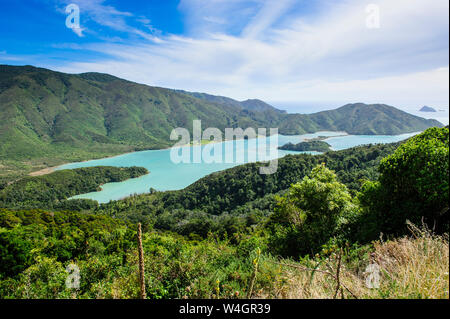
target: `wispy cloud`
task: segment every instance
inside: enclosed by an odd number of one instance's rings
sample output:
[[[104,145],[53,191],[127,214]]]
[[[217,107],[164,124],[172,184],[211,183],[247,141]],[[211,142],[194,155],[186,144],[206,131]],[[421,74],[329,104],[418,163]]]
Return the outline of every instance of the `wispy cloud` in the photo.
[[[23,61],[26,60],[26,57],[17,55],[14,55],[8,54],[6,50],[2,50],[4,51],[0,51],[0,59],[4,61],[15,62]]]
[[[264,4],[260,11],[252,18],[250,22],[245,28],[242,33],[244,37],[257,37],[260,33],[264,31],[268,28],[277,20],[286,13],[286,11],[297,1],[293,0],[277,1],[273,1],[268,0]]]
[[[234,34],[239,34],[246,25],[249,20],[264,6],[265,0],[181,0],[178,7],[181,12],[183,12],[186,18],[184,22],[188,34],[192,36],[199,37],[215,33]]]
[[[98,25],[107,27],[113,30],[135,35],[149,41],[159,42],[158,37],[154,34],[159,32],[151,24],[152,21],[143,16],[135,17],[131,12],[121,11],[110,5],[106,4],[107,0],[77,0],[76,3],[79,7],[81,16],[88,21],[92,21]],[[128,21],[128,19],[132,19],[133,21],[138,22],[144,27],[145,31],[131,25]],[[87,30],[83,25],[82,28],[73,28],[73,30],[78,36],[83,36],[83,31]],[[60,0],[60,4],[67,5],[75,1],[72,0]]]
[[[380,6],[381,20],[381,29],[368,29],[365,22],[367,17],[365,9],[368,2],[357,0],[347,0],[339,2],[319,1],[316,15],[304,15],[301,10],[294,11],[302,1],[289,0],[285,1],[202,0],[181,0],[180,9],[187,14],[188,35],[159,37],[157,41],[120,44],[103,43],[90,46],[89,50],[94,50],[112,57],[89,63],[71,63],[59,69],[70,72],[96,71],[109,73],[147,84],[220,94],[240,99],[253,97],[281,101],[329,99],[327,100],[375,100],[378,95],[381,102],[409,100],[439,99],[448,103],[448,68],[448,0],[385,0],[371,1]],[[91,15],[101,23],[108,24],[106,17],[112,15],[118,22],[115,27],[130,31],[124,19],[132,13],[117,12],[97,0]]]

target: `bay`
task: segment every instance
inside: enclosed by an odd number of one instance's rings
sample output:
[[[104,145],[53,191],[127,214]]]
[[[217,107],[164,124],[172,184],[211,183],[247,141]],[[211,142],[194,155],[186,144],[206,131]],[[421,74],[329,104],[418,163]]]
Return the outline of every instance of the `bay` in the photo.
[[[330,144],[333,150],[340,150],[364,144],[391,143],[401,141],[420,132],[393,136],[385,135],[348,135],[344,132],[321,132],[309,134],[288,136],[280,135],[259,138],[250,140],[228,141],[197,146],[187,146],[177,149],[180,155],[182,150],[190,153],[190,163],[175,163],[171,159],[171,155],[175,150],[168,149],[143,151],[130,153],[108,158],[68,164],[58,167],[58,169],[73,169],[82,167],[103,166],[110,166],[123,167],[138,166],[147,168],[150,174],[118,183],[110,183],[103,185],[101,191],[78,195],[71,198],[76,199],[82,198],[91,199],[103,203],[124,198],[134,194],[148,193],[151,188],[161,191],[182,189],[209,174],[249,162],[264,161],[282,157],[288,154],[299,154],[300,152],[278,150],[277,147],[288,143],[296,143],[320,136],[327,136],[326,142]],[[199,154],[217,154],[222,153],[222,161],[218,163],[210,163],[204,158],[198,163],[193,162],[195,152]],[[225,162],[225,155],[230,153],[232,149],[234,161],[230,163]],[[317,152],[302,152],[312,154],[321,154]],[[261,150],[261,146],[266,146],[266,150]]]

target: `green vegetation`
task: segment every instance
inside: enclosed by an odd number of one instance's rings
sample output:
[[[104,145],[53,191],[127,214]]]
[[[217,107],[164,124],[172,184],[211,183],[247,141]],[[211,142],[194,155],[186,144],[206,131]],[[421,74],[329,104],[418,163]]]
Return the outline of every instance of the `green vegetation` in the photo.
[[[364,213],[359,221],[363,233],[370,239],[374,239],[380,232],[400,235],[406,232],[404,224],[405,218],[416,224],[424,222],[440,233],[449,231],[449,128],[438,129],[432,128],[421,134],[410,139],[396,150],[394,154],[382,160],[379,167],[380,175],[378,181],[370,181],[364,184],[359,199],[364,209]]]
[[[200,145],[206,145],[211,143],[215,143],[214,142],[213,140],[207,140],[203,139],[200,141]],[[193,143],[195,142],[191,141],[190,145],[198,145],[197,142]]]
[[[136,231],[136,222],[142,222],[144,231],[143,242],[145,262],[146,291],[149,298],[442,298],[448,298],[448,234],[449,128],[432,128],[402,143],[387,145],[371,145],[314,156],[302,154],[281,158],[276,174],[258,175],[259,163],[248,164],[209,175],[183,190],[140,195],[94,207],[70,207],[79,211],[57,211],[0,209],[0,298],[137,298],[139,294]],[[81,189],[83,184],[61,182],[58,175],[50,174],[30,183],[30,197],[51,180],[58,195]],[[381,268],[380,288],[370,290],[365,284],[367,266],[375,263]],[[80,270],[80,287],[74,290],[66,287],[66,267],[74,263]],[[143,169],[135,168],[130,171],[111,172],[111,176],[140,175]],[[19,199],[21,188],[14,186],[10,194]],[[38,203],[41,197],[32,197],[32,201],[24,206]],[[102,176],[108,168],[94,168]],[[94,177],[89,184],[93,185],[100,180]]]
[[[143,240],[147,297],[152,299],[175,298],[334,298],[448,298],[448,240],[442,237],[434,236],[425,231],[421,232],[415,231],[413,239],[407,238],[359,247],[346,247],[340,252],[336,246],[327,246],[313,258],[305,257],[300,260],[274,258],[265,244],[265,239],[255,235],[247,235],[234,245],[211,234],[206,240],[189,239],[172,233],[161,233],[146,229],[144,233]],[[37,210],[23,211],[0,210],[0,298],[139,298],[136,226],[113,218],[69,212],[50,213]],[[382,263],[383,271],[379,289],[370,289],[365,286],[364,270],[369,263],[368,254],[379,261],[390,261]],[[70,265],[75,265],[79,268],[80,284],[78,289],[67,288],[66,283],[69,274],[66,269]],[[340,288],[337,295],[335,273],[340,266]]]
[[[136,239],[136,227],[112,218],[74,213],[49,213],[42,211],[12,211],[0,209],[0,256],[2,261],[0,271],[0,297],[29,298],[138,298]],[[244,296],[253,270],[252,258],[254,248],[259,242],[252,240],[244,241],[238,246],[232,246],[223,241],[218,242],[213,236],[204,241],[189,240],[174,234],[164,234],[148,231],[144,234],[143,243],[145,253],[147,297],[152,298],[235,298]],[[66,288],[65,283],[67,276],[65,269],[71,263],[75,263],[80,269],[80,288],[76,290]],[[277,271],[277,267],[273,266],[267,269],[260,268],[264,276],[257,276],[255,290],[273,285],[272,280]]]
[[[331,150],[331,145],[323,141],[316,140],[316,141],[301,142],[297,144],[289,143],[286,144],[280,147],[278,148],[282,150],[299,151],[309,151],[326,152],[330,150]]]
[[[308,115],[286,114],[255,100],[233,103],[228,99],[219,97],[213,101],[201,94],[195,96],[177,91],[137,84],[105,74],[91,73],[73,75],[27,66],[22,67],[2,65],[0,69],[0,147],[0,184],[22,177],[32,171],[59,164],[109,156],[137,150],[166,148],[174,143],[168,139],[173,128],[182,127],[192,130],[192,120],[201,119],[203,127],[216,127],[222,130],[227,127],[278,127],[281,134],[299,134],[324,130],[346,131],[353,134],[396,134],[423,130],[432,126],[442,126],[439,122],[420,118],[385,105],[351,104],[335,110]]]
[[[442,124],[434,120],[427,120],[401,111],[391,106],[380,104],[369,105],[361,103],[348,104],[334,110],[320,112],[312,114],[287,114],[259,100],[251,100],[240,102],[229,98],[201,93],[194,93],[184,92],[200,99],[221,104],[225,106],[239,106],[245,109],[254,118],[261,120],[268,120],[273,123],[271,127],[278,127],[280,134],[289,135],[301,134],[311,132],[315,132],[323,130],[332,131],[344,131],[350,134],[359,135],[393,135],[405,133],[422,131],[432,126],[443,127]],[[251,113],[258,110],[258,113]]]
[[[443,125],[435,120],[427,120],[401,111],[388,105],[382,104],[368,105],[359,103],[348,104],[337,109],[333,110],[316,113],[310,115],[311,120],[321,126],[321,130],[334,131],[342,131],[356,135],[392,135],[405,133],[422,131],[430,127],[443,127]]]
[[[382,158],[393,153],[399,144],[389,145],[369,145],[315,156],[307,154],[289,155],[279,159],[276,173],[269,175],[259,175],[259,167],[267,164],[251,163],[208,175],[183,190],[167,192],[158,192],[133,196],[120,201],[114,201],[100,206],[94,210],[96,214],[102,214],[136,222],[152,225],[158,229],[173,231],[184,235],[195,234],[205,238],[210,230],[231,238],[263,222],[272,212],[277,203],[276,196],[285,193],[291,185],[300,181],[311,172],[314,167],[325,162],[327,167],[335,171],[339,181],[347,186],[352,194],[356,194],[364,180],[375,180],[378,176],[377,167]]]
[[[272,234],[270,238],[272,247],[279,255],[288,256],[302,256],[319,252],[324,245],[333,237],[343,237],[346,224],[357,212],[351,196],[346,186],[338,181],[336,175],[322,164],[313,169],[310,177],[306,176],[302,181],[292,185],[287,193],[280,199],[277,207],[268,224]]]
[[[71,170],[60,170],[46,175],[33,177],[26,177],[7,186],[0,190],[0,207],[23,208],[72,209],[76,206],[78,208],[88,209],[97,206],[96,202],[89,200],[74,200],[66,201],[66,199],[76,195],[100,190],[102,184],[113,182],[118,182],[148,174],[147,169],[139,167],[129,167],[125,168],[113,167],[90,167]]]
[[[334,242],[367,243],[378,238],[381,234],[392,237],[408,234],[407,221],[416,225],[425,224],[439,234],[449,233],[449,132],[448,128],[432,128],[410,139],[398,147],[394,153],[382,159],[378,168],[380,174],[377,181],[366,181],[353,199],[346,186],[337,181],[336,175],[323,166],[318,166],[312,170],[311,177],[306,177],[299,183],[293,184],[288,191],[278,202],[276,213],[272,215],[269,222],[271,233],[272,246],[280,255],[297,257],[310,253],[317,253],[330,239]]]

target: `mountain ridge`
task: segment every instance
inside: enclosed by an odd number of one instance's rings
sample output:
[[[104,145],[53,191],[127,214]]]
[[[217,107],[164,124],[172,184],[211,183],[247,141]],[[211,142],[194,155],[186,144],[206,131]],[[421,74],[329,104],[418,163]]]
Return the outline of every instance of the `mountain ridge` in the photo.
[[[218,96],[205,93],[195,92],[190,92],[182,90],[175,90],[175,91],[190,95],[203,100],[216,103],[242,108],[246,110],[253,111],[275,111],[281,113],[287,113],[286,111],[278,109],[275,107],[261,100],[257,99],[248,99],[243,101],[239,101],[234,99],[223,96]]]
[[[225,97],[217,97],[204,93],[185,93],[176,90],[149,86],[121,79],[111,75],[92,72],[77,74],[69,74],[31,66],[16,66],[0,65],[0,169],[0,177],[22,171],[35,170],[68,162],[104,157],[138,150],[167,148],[175,143],[169,139],[171,131],[177,127],[184,127],[191,131],[193,119],[201,119],[203,128],[216,127],[223,131],[227,127],[279,128],[279,133],[287,135],[310,133],[322,130],[346,131],[350,134],[397,134],[421,131],[432,126],[442,126],[440,122],[420,118],[386,105],[349,104],[338,109],[311,114],[287,114],[260,100],[247,100],[242,103]]]

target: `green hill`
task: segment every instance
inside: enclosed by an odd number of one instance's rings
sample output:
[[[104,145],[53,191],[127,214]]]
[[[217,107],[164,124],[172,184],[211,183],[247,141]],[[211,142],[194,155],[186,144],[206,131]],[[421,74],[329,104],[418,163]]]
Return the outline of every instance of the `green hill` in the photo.
[[[359,135],[394,135],[406,133],[422,131],[430,127],[444,127],[441,123],[435,120],[429,120],[421,118],[384,104],[373,104],[369,105],[361,103],[348,104],[337,109],[310,114],[289,114],[280,126],[280,130],[288,134],[295,134],[303,129],[307,132],[312,131],[326,130],[333,131],[344,131],[350,134]]]
[[[356,103],[343,106],[335,110],[321,112],[310,115],[311,119],[327,130],[341,130],[351,134],[357,134],[370,135],[374,134],[381,135],[392,135],[415,131],[422,131],[429,127],[434,126],[443,127],[443,125],[435,120],[428,120],[410,114],[384,104],[367,105],[362,103]]]
[[[222,130],[226,127],[278,127],[281,134],[299,134],[321,130],[333,130],[346,131],[351,134],[396,134],[423,130],[431,126],[442,126],[439,122],[420,118],[385,105],[351,104],[339,109],[310,115],[286,114],[260,101],[253,100],[233,105],[231,99],[217,97],[214,102],[211,95],[193,94],[134,83],[110,75],[97,73],[67,74],[30,66],[16,66],[0,65],[0,165],[0,176],[9,178],[41,168],[68,162],[109,156],[136,150],[166,148],[174,143],[169,139],[172,129],[178,127],[192,128],[193,119],[201,119],[203,128],[216,127]]]
[[[62,210],[69,208],[63,204],[66,199],[79,194],[97,191],[101,190],[101,185],[113,182],[121,182],[128,179],[140,177],[149,173],[147,169],[142,167],[114,167],[103,166],[99,167],[78,168],[71,170],[58,170],[49,174],[41,176],[28,176],[7,186],[3,190],[0,186],[0,207],[20,208],[25,207],[40,208],[38,207],[53,208]],[[94,201],[89,201],[83,200],[83,202],[89,204]]]

